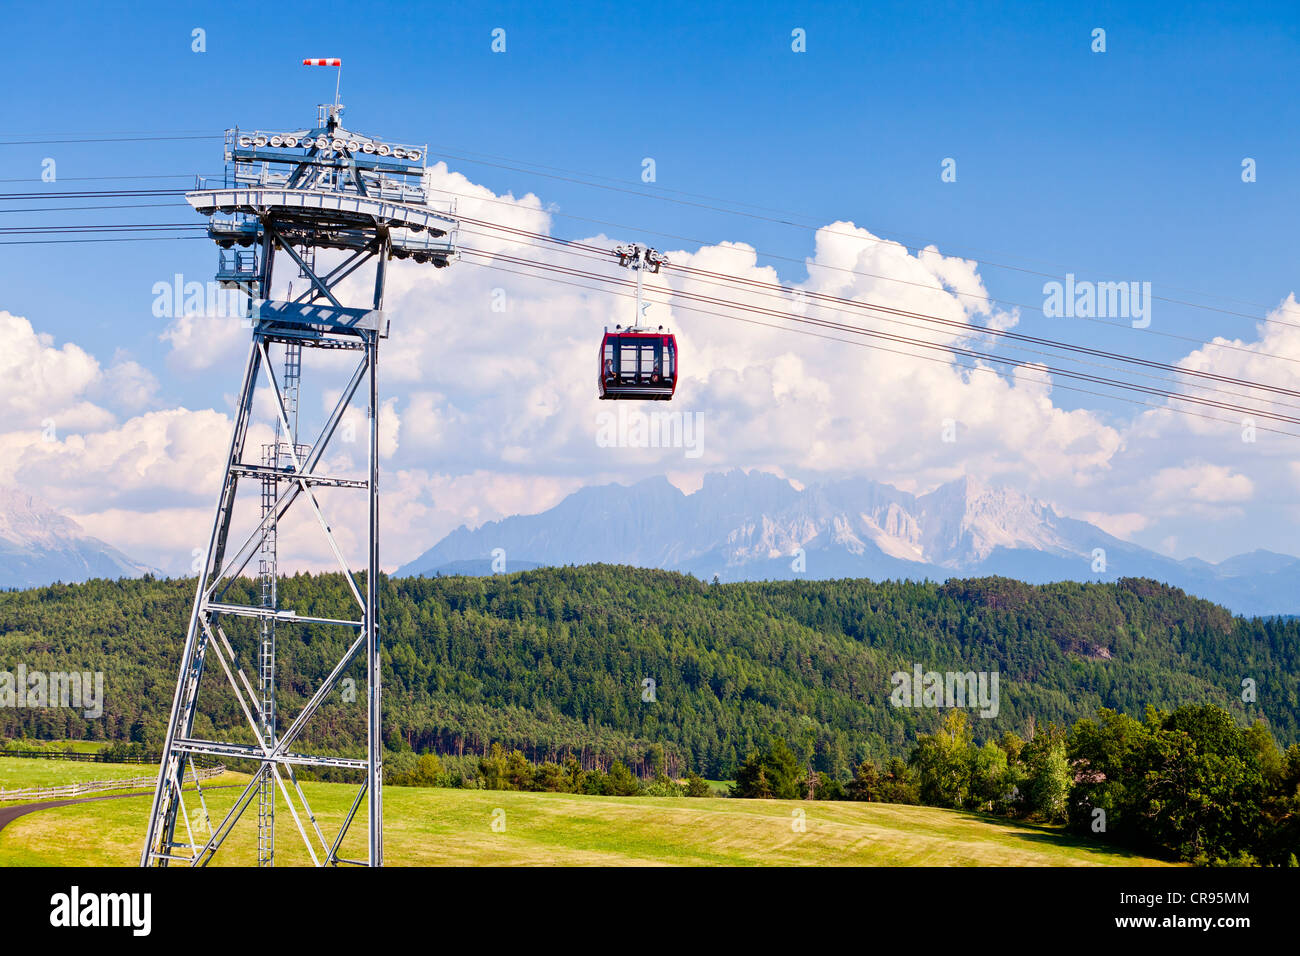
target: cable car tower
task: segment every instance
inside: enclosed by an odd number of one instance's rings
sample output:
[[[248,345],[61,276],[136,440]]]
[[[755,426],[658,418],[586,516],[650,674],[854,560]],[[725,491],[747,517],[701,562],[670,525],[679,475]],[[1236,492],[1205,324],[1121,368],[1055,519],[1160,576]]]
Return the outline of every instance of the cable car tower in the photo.
[[[219,247],[217,281],[249,296],[252,342],[236,406],[222,485],[191,611],[140,865],[208,865],[255,798],[258,802],[258,864],[273,865],[276,851],[275,805],[278,792],[315,865],[383,864],[379,588],[378,352],[390,326],[383,308],[387,263],[394,257],[444,267],[456,257],[454,210],[430,207],[424,184],[426,147],[393,144],[342,128],[337,93],[334,104],[320,106],[315,127],[288,132],[227,130],[223,181],[200,180],[186,198],[197,212],[209,217],[208,234]],[[315,518],[343,575],[352,612],[341,618],[302,615],[279,605],[279,525],[294,504]],[[341,683],[345,671],[363,650],[366,660],[366,759],[306,754],[295,747],[307,724]],[[285,727],[277,708],[276,629],[295,636],[325,629],[349,632],[345,653]],[[299,432],[298,405],[304,352],[317,349],[352,352],[358,361],[319,433],[308,443]],[[318,487],[368,492],[367,556],[363,582],[348,564],[320,507]],[[337,768],[365,776],[336,835],[327,839],[298,782],[295,766]],[[194,770],[194,758],[253,761],[258,768],[223,820],[205,828],[206,804]],[[204,678],[229,683],[253,743],[203,739],[194,734]],[[365,395],[368,474],[363,478],[325,474],[326,452],[354,398]],[[251,456],[246,444],[258,384],[271,396],[275,419],[274,439]],[[229,538],[240,479],[259,489],[260,514],[247,517],[254,530],[233,550]],[[338,851],[364,799],[368,805],[368,852],[366,860],[343,859]],[[251,678],[227,633],[228,622],[252,619],[256,645]],[[374,263],[373,294],[362,304],[344,304],[340,285],[370,261]],[[308,288],[273,299],[276,257],[295,267]],[[257,557],[257,581],[252,602],[237,602],[230,592]],[[197,796],[201,809],[197,824],[185,796]],[[281,354],[282,373],[277,376],[272,352]],[[341,66],[337,59],[303,64]]]

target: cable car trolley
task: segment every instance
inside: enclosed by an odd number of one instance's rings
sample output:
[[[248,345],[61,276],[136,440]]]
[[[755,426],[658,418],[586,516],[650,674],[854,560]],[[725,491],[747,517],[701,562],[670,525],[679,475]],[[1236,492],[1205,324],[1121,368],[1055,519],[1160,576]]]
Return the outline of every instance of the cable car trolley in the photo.
[[[612,332],[606,327],[600,348],[598,384],[599,398],[603,400],[672,400],[679,372],[675,336],[661,325],[656,329],[634,324],[625,328],[618,324]],[[648,305],[642,301],[642,275],[644,271],[656,272],[668,260],[663,254],[638,244],[618,246],[614,251],[621,265],[634,269],[637,274],[636,323],[640,322]]]

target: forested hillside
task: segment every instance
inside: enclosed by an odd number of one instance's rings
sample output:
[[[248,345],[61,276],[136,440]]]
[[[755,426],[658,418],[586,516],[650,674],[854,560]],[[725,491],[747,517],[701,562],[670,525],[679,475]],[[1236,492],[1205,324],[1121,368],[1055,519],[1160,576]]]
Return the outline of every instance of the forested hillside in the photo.
[[[906,755],[920,733],[936,730],[943,711],[890,706],[891,672],[903,670],[1000,672],[999,716],[971,721],[976,740],[1025,730],[1029,721],[1071,724],[1106,707],[1141,717],[1148,704],[1163,708],[1206,701],[1228,708],[1242,724],[1262,716],[1282,747],[1300,741],[1300,623],[1242,618],[1148,580],[1032,586],[997,578],[933,584],[849,580],[708,585],[686,575],[596,564],[484,578],[407,578],[383,582],[386,735],[389,748],[482,754],[493,740],[539,759],[575,753],[590,767],[621,759],[640,770],[652,745],[662,745],[668,772],[729,779],[748,753],[771,736],[788,740],[799,758],[832,775],[847,777],[862,759]],[[0,735],[137,740],[154,749],[160,745],[192,594],[192,580],[95,581],[0,594],[0,670],[104,671],[105,717],[89,721],[76,710],[0,708]],[[285,692],[279,707],[286,718],[295,713],[351,639],[346,629],[303,642],[293,626],[282,626],[278,664]],[[354,666],[355,701],[341,692],[320,712],[302,746],[354,749],[363,736],[364,689],[361,666]],[[281,582],[281,605],[303,614],[348,617],[350,597],[340,577],[299,575]],[[220,733],[247,740],[233,697],[216,670],[208,678],[197,733]],[[227,621],[228,631],[251,671],[253,630],[246,621]],[[252,603],[252,583],[240,582],[228,599]],[[1257,702],[1242,702],[1244,678],[1255,681]]]

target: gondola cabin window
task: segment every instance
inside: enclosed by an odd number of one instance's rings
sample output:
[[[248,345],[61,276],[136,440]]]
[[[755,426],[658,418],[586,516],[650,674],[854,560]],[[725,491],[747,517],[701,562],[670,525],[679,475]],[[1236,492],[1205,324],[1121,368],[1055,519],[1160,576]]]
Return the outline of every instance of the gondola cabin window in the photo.
[[[599,396],[603,399],[670,400],[674,394],[678,370],[675,336],[661,332],[637,331],[617,331],[613,333],[606,332],[601,347],[598,386]]]

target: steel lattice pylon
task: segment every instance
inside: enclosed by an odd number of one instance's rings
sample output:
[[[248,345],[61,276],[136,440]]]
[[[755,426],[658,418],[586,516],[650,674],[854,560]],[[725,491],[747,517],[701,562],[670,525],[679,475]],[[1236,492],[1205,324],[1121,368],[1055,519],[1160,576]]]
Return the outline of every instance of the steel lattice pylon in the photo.
[[[227,130],[223,182],[199,181],[186,200],[209,219],[208,235],[220,246],[217,280],[225,286],[248,294],[253,336],[226,456],[225,475],[192,606],[140,865],[207,865],[255,797],[259,800],[257,862],[269,866],[275,861],[275,797],[280,795],[315,865],[383,863],[379,593],[378,349],[390,323],[382,310],[387,262],[394,257],[445,266],[455,257],[455,210],[435,210],[427,203],[423,147],[394,145],[341,128],[339,105],[320,107],[316,127],[283,134]],[[353,620],[303,616],[278,605],[279,525],[291,506],[305,500],[326,538],[358,611]],[[353,629],[356,638],[299,712],[281,730],[276,697],[276,624]],[[290,749],[362,649],[366,657],[366,759],[303,754]],[[185,800],[186,768],[196,788],[195,755],[255,761],[259,768],[225,817],[198,843]],[[312,444],[300,443],[298,409],[304,349],[345,350],[360,357],[338,400]],[[322,514],[315,488],[365,489],[369,499],[364,593]],[[343,767],[365,777],[334,839],[327,840],[297,780],[294,766]],[[256,744],[198,738],[193,733],[208,658],[215,658]],[[317,471],[346,412],[360,391],[366,395],[369,470],[365,479],[330,476]],[[256,387],[263,378],[275,402],[275,439],[253,463],[244,458]],[[261,490],[260,522],[237,550],[228,549],[239,479],[253,479]],[[251,682],[222,624],[223,618],[252,618],[258,625],[257,673]],[[365,307],[345,306],[338,297],[340,284],[371,259],[375,265],[372,301]],[[276,253],[286,253],[309,283],[306,292],[279,300],[272,297]],[[366,861],[342,859],[338,851],[363,801],[368,798],[368,853]],[[257,556],[257,603],[234,603],[227,593]],[[284,350],[284,374],[276,377],[271,348]],[[207,820],[206,800],[199,789],[200,820]],[[178,840],[178,819],[187,838]]]

